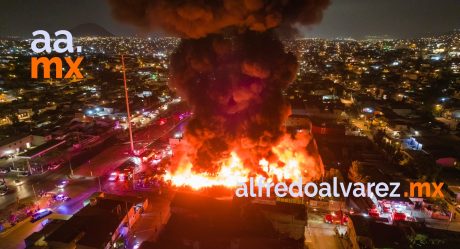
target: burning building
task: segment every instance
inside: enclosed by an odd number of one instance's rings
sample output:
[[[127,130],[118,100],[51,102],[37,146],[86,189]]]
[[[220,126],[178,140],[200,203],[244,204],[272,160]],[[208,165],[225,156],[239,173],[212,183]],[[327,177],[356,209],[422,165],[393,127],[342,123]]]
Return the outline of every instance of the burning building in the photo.
[[[293,32],[296,24],[307,25],[315,23],[321,19],[323,10],[329,5],[329,0],[196,0],[192,1],[178,0],[143,0],[139,1],[119,0],[110,0],[114,16],[122,21],[133,24],[145,30],[159,29],[181,37],[182,41],[171,56],[169,85],[191,106],[194,114],[188,124],[184,134],[183,142],[176,147],[166,178],[178,186],[188,185],[196,189],[204,187],[221,185],[231,187],[246,181],[250,177],[263,176],[274,181],[289,180],[301,177],[307,181],[319,178],[324,170],[314,141],[308,132],[300,132],[296,134],[287,134],[284,125],[289,114],[290,109],[283,96],[283,91],[295,78],[298,67],[297,59],[292,53],[286,52],[277,35],[280,31],[285,34]]]

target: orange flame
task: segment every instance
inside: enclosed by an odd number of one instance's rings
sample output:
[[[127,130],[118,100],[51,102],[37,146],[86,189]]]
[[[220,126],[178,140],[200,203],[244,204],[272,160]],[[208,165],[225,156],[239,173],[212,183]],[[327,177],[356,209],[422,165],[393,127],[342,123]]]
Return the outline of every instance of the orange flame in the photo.
[[[180,187],[183,186],[188,186],[196,190],[203,188],[217,186],[224,186],[230,188],[237,186],[248,181],[249,177],[264,177],[269,181],[284,181],[295,180],[302,178],[304,182],[319,178],[323,172],[323,166],[320,158],[317,152],[316,145],[313,152],[306,149],[307,145],[314,142],[309,134],[302,132],[297,134],[294,139],[287,135],[275,146],[272,149],[273,154],[277,156],[277,160],[272,162],[265,158],[261,158],[256,168],[246,167],[236,151],[232,151],[228,158],[223,159],[218,171],[212,174],[205,172],[194,172],[193,165],[187,156],[180,156],[179,162],[175,170],[168,170],[163,178],[167,181],[170,181],[172,185]]]

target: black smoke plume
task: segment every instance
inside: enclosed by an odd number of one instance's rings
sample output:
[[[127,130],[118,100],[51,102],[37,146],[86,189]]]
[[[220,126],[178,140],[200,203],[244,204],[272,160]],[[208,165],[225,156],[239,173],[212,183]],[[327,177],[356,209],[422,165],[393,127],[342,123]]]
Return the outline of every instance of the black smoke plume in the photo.
[[[321,20],[323,11],[328,7],[330,0],[109,0],[112,7],[112,14],[118,19],[135,25],[146,30],[160,29],[185,38],[201,38],[211,34],[220,33],[228,31],[243,31],[247,30],[261,32],[278,27],[291,27],[296,24],[310,25]]]
[[[246,165],[257,165],[259,159],[274,157],[271,149],[285,134],[283,126],[289,111],[282,94],[283,90],[295,79],[298,65],[294,55],[285,51],[283,46],[275,34],[275,28],[280,27],[292,28],[296,24],[308,25],[319,21],[325,8],[329,5],[329,0],[161,0],[140,0],[136,1],[124,0],[109,0],[113,14],[119,20],[133,24],[145,30],[159,29],[184,38],[171,57],[170,67],[171,73],[170,86],[192,106],[194,114],[187,127],[184,138],[193,149],[188,152],[188,157],[193,158],[194,170],[202,172],[216,172],[219,166],[218,162],[232,151],[236,152]]]

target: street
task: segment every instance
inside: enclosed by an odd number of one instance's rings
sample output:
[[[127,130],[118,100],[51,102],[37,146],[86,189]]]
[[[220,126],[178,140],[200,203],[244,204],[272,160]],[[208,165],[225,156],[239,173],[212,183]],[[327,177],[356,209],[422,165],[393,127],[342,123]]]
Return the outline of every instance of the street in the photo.
[[[100,190],[115,194],[138,194],[138,192],[132,190],[132,181],[118,182],[107,181],[107,177],[113,170],[126,161],[131,159],[129,152],[129,143],[123,142],[108,144],[104,150],[80,165],[72,167],[73,175],[68,164],[53,171],[49,171],[40,175],[33,175],[22,179],[24,183],[20,186],[14,186],[14,182],[15,177],[7,177],[5,180],[11,192],[4,196],[0,196],[0,209],[4,209],[12,205],[18,200],[29,199],[42,208],[48,206],[54,211],[50,218],[58,216],[68,217],[76,212],[83,207],[83,201],[87,200],[92,193]],[[166,141],[184,123],[185,119],[179,122],[173,121],[169,121],[162,125],[152,125],[146,128],[134,132],[133,136],[136,144],[142,143],[143,147],[157,140]],[[40,222],[31,223],[28,218],[0,235],[2,249],[25,248],[24,239],[32,233],[41,229]],[[43,192],[50,192],[54,194],[62,194],[71,198],[61,203],[57,203],[49,204],[47,198],[37,195]],[[141,232],[136,241],[148,239],[147,233],[148,229],[155,229],[151,223],[141,223],[135,227]],[[157,214],[153,214],[151,208],[145,212],[145,218],[150,219],[149,217],[158,221],[156,227],[157,231],[165,217]],[[69,181],[64,188],[56,188],[56,184],[63,180]],[[150,207],[165,208],[164,202],[155,203]]]
[[[305,243],[309,249],[340,249],[345,248],[342,243],[345,243],[345,241],[340,241],[344,239],[338,238],[334,231],[334,226],[336,225],[325,223],[323,219],[323,215],[312,212],[310,212],[308,218],[308,225],[305,232]]]

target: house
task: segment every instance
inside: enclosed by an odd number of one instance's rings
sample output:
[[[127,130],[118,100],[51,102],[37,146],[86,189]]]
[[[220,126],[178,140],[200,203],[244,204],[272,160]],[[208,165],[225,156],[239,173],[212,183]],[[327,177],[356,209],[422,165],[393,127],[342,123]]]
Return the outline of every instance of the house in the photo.
[[[34,115],[34,111],[31,109],[18,109],[17,116],[19,122],[26,122],[30,121],[32,116]]]
[[[42,246],[46,246],[45,238],[60,227],[65,221],[66,220],[60,219],[48,219],[45,226],[44,226],[42,230],[33,233],[27,237],[24,241],[26,245],[26,248],[34,248]]]
[[[4,117],[0,117],[0,126],[11,125],[12,123],[11,119],[7,116],[2,116]]]
[[[15,154],[28,149],[44,144],[51,139],[51,136],[26,135],[17,135],[19,136],[14,136],[0,141],[0,157],[3,157]]]
[[[26,151],[25,152],[18,155],[18,157],[29,159],[31,159],[42,156],[52,150],[56,149],[62,145],[65,145],[66,141],[67,140],[50,140],[38,146]]]
[[[345,135],[345,126],[341,124],[337,124],[333,122],[331,122],[327,120],[315,120],[312,122],[311,133],[315,134],[328,135]]]

